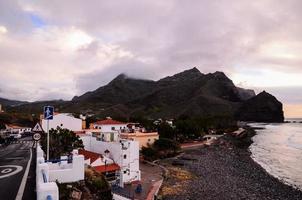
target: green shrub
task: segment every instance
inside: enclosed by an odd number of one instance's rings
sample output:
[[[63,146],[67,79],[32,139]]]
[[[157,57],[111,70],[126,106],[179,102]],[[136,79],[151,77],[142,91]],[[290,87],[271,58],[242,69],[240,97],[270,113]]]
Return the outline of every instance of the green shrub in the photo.
[[[144,157],[144,159],[151,161],[157,159],[158,155],[157,151],[155,150],[151,147],[142,147],[142,148],[141,152]]]
[[[80,148],[84,148],[84,146],[82,140],[72,131],[67,129],[63,129],[59,127],[56,128],[58,129],[51,129],[49,132],[50,142],[49,140],[50,146],[49,155],[50,159],[57,159],[64,155],[69,155],[72,151],[73,149]],[[47,134],[43,134],[42,137],[41,142],[41,146],[44,152],[48,151],[47,150]]]

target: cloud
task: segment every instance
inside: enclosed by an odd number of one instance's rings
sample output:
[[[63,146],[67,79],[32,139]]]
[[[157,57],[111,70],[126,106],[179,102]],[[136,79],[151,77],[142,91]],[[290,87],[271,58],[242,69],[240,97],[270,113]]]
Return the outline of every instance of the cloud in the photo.
[[[0,34],[4,34],[7,33],[7,30],[5,26],[0,26]]]
[[[177,0],[153,1],[126,0],[122,1],[108,1],[92,0],[88,3],[80,0],[52,1],[41,0],[37,1],[19,1],[8,0],[0,2],[0,78],[4,80],[0,87],[4,89],[1,95],[18,99],[31,100],[60,98],[69,99],[86,91],[95,89],[108,82],[117,75],[124,72],[131,76],[149,79],[158,79],[192,67],[198,67],[203,73],[212,72],[218,70],[226,72],[236,83],[248,87],[262,88],[287,86],[295,88],[301,86],[300,78],[302,74],[300,53],[302,49],[302,26],[300,26],[302,1],[296,0],[281,1],[277,3],[273,0],[256,1],[238,0],[223,0],[219,1],[205,0],[181,1]],[[274,95],[283,94],[278,90],[274,90]],[[292,96],[283,100],[291,101]]]

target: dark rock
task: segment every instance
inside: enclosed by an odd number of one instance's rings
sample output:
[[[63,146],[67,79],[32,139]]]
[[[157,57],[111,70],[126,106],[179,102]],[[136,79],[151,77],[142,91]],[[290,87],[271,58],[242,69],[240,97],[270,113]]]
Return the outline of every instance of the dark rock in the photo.
[[[247,100],[257,95],[255,93],[254,90],[246,89],[238,87],[237,86],[238,93],[241,99],[243,100]]]
[[[244,121],[267,122],[283,122],[284,120],[284,116],[282,103],[278,101],[275,97],[268,93],[264,91],[263,91],[256,96],[244,102],[240,108],[238,110],[236,114],[236,118],[241,120]]]

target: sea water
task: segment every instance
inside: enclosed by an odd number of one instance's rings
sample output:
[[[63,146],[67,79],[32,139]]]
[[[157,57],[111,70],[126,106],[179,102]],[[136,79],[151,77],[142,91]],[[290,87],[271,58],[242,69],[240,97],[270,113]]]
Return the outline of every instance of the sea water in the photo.
[[[302,190],[302,123],[300,123],[301,119],[297,119],[295,123],[266,124],[262,123],[257,123],[249,124],[253,127],[264,128],[256,130],[258,134],[253,137],[253,143],[250,147],[251,155],[254,160],[259,164],[269,173],[273,176],[279,179],[283,182],[290,185]]]

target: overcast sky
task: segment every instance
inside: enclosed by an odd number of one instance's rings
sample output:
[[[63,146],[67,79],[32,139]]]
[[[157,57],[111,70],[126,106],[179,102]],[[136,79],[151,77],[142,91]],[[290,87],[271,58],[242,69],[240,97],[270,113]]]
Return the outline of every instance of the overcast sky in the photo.
[[[302,116],[302,27],[301,23],[302,15],[302,0],[288,0],[284,1],[268,0],[254,1],[246,0],[190,0],[186,1],[180,0],[121,1],[81,0],[24,0],[20,1],[8,0],[0,0],[0,97],[22,100],[70,99],[75,95],[79,95],[89,90],[93,90],[107,83],[118,74],[125,73],[130,76],[155,80],[196,66],[203,73],[223,71],[239,86],[254,89],[258,92],[264,90],[272,93],[284,103],[287,117]]]

